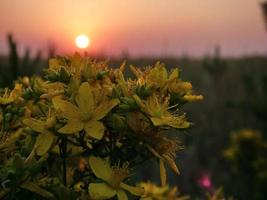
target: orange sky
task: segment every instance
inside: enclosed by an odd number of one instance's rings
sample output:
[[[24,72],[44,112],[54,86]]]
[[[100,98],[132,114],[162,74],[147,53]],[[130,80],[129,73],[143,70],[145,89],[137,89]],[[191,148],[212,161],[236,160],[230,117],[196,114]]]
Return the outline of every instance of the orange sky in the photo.
[[[143,0],[32,0],[0,0],[0,53],[6,52],[5,36],[7,32],[12,32],[20,43],[19,47],[22,49],[29,45],[32,49],[45,49],[49,40],[55,43],[59,52],[71,52],[76,50],[74,41],[76,35],[83,33],[88,34],[91,39],[91,45],[89,51],[105,53],[109,55],[120,55],[122,51],[128,51],[132,56],[145,55],[180,55],[184,53],[191,55],[198,56],[204,55],[212,51],[215,44],[221,45],[223,54],[229,56],[234,56],[246,54],[259,53],[263,54],[267,52],[267,34],[264,29],[261,13],[257,0]]]

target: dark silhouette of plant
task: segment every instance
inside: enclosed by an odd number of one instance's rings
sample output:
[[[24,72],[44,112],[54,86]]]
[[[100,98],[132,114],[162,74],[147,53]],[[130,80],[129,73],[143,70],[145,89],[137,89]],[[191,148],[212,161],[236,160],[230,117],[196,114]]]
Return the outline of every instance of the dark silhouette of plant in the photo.
[[[0,60],[0,85],[1,87],[10,86],[14,80],[15,80],[19,77],[27,76],[31,76],[34,74],[38,74],[41,72],[42,66],[44,62],[42,59],[42,55],[41,51],[38,51],[34,57],[35,58],[31,58],[30,55],[31,51],[27,47],[22,58],[20,58],[18,52],[17,47],[17,43],[14,38],[12,34],[8,34],[7,36],[8,48],[8,56],[6,57],[2,57]]]

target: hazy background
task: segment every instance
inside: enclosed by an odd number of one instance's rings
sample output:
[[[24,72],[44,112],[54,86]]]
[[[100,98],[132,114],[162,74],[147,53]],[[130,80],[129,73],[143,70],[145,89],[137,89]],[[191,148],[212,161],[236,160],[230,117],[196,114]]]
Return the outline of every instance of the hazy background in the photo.
[[[27,46],[34,50],[47,48],[48,43],[56,45],[58,53],[68,53],[77,50],[74,43],[74,39],[78,34],[85,33],[91,38],[91,45],[86,51],[116,56],[126,52],[132,56],[149,55],[179,55],[186,54],[199,57],[210,53],[215,45],[221,45],[222,56],[238,56],[252,54],[267,54],[267,37],[263,25],[259,1],[255,0],[144,0],[54,0],[38,1],[34,0],[0,0],[0,53],[7,53],[5,38],[6,32],[12,32],[20,43],[19,50]]]

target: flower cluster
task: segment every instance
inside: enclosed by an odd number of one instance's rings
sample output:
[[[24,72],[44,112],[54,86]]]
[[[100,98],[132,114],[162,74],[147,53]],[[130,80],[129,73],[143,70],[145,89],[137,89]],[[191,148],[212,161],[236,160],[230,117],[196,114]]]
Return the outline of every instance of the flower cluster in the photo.
[[[17,199],[23,199],[29,195],[35,195],[39,198],[66,199],[113,199],[116,195],[119,200],[127,199],[129,194],[145,199],[178,199],[176,189],[171,189],[167,186],[166,165],[170,167],[175,173],[180,174],[175,161],[176,151],[182,149],[178,137],[170,134],[170,130],[183,130],[188,128],[193,124],[188,121],[182,109],[184,104],[204,99],[202,95],[194,95],[191,83],[182,81],[177,68],[169,72],[162,63],[157,63],[151,67],[141,68],[128,66],[135,78],[126,78],[125,74],[126,62],[118,68],[110,68],[106,62],[97,62],[76,54],[71,57],[60,57],[49,60],[49,68],[45,70],[44,77],[20,78],[12,91],[6,89],[0,93],[0,182],[0,199],[8,199],[18,195]],[[130,180],[133,169],[148,159],[158,159],[162,187],[157,187],[150,183],[144,183],[137,185],[132,185]]]

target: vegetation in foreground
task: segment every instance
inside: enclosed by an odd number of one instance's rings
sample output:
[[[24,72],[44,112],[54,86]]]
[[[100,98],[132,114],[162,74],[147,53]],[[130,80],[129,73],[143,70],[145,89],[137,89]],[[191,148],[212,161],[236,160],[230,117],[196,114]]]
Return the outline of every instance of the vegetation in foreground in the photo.
[[[94,62],[87,58],[83,58],[76,53],[73,57],[61,57],[49,60],[49,67],[45,72],[44,79],[37,77],[29,79],[25,77],[18,80],[13,90],[5,89],[2,93],[0,99],[1,111],[0,109],[1,137],[0,149],[1,155],[1,170],[0,174],[1,188],[0,194],[2,199],[24,199],[28,198],[39,199],[113,199],[116,195],[118,199],[128,199],[128,194],[143,199],[186,199],[186,197],[178,197],[177,189],[168,187],[167,182],[166,166],[170,167],[176,175],[180,173],[174,159],[177,151],[182,148],[177,135],[171,135],[170,130],[181,130],[188,129],[191,125],[182,109],[185,103],[203,100],[203,95],[193,95],[191,83],[180,80],[178,68],[168,72],[163,64],[158,63],[153,67],[141,69],[130,65],[130,69],[135,76],[135,79],[125,79],[123,73],[125,66],[125,62],[117,69],[110,68],[105,62]],[[149,182],[144,182],[137,184],[130,183],[135,168],[147,160],[156,160],[159,164],[161,187],[156,186]]]

